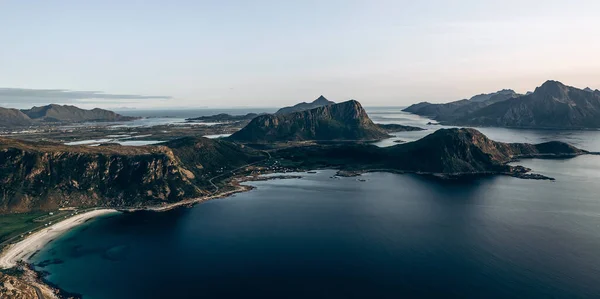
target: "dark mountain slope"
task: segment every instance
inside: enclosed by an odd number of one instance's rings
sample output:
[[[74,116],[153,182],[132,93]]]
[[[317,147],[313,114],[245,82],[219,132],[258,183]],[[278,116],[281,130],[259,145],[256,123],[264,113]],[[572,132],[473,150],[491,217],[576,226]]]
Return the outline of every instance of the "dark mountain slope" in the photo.
[[[363,108],[357,101],[352,100],[345,102],[321,107],[305,111],[286,114],[264,115],[253,119],[246,127],[230,136],[231,140],[246,142],[274,142],[316,140],[375,140],[388,137],[387,133],[371,121]]]

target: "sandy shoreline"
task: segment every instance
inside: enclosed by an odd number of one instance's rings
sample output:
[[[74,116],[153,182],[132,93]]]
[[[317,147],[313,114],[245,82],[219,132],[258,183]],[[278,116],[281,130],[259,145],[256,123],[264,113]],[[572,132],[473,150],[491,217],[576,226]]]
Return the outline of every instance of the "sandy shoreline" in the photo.
[[[117,210],[111,209],[98,209],[73,216],[25,237],[24,239],[14,244],[7,246],[0,254],[0,268],[5,269],[14,267],[19,260],[27,261],[31,256],[31,255],[40,250],[51,241],[60,235],[92,218],[102,215],[113,213],[117,213]]]
[[[73,216],[25,237],[24,239],[14,244],[9,245],[0,252],[0,269],[8,269],[16,266],[18,261],[27,261],[34,254],[57,237],[75,227],[86,222],[88,220],[98,216],[113,213],[118,213],[119,211],[115,209],[98,209]],[[167,205],[141,208],[127,209],[119,209],[122,211],[132,211],[147,210],[160,212],[170,210],[182,206],[195,204],[218,198],[228,197],[236,193],[247,191],[253,187],[240,185],[233,190],[228,191],[205,197],[190,199]]]

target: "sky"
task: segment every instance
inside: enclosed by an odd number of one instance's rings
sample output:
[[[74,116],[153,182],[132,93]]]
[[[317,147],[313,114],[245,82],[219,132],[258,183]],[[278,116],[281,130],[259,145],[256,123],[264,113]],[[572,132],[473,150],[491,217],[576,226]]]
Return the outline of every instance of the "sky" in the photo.
[[[507,88],[525,93],[549,79],[558,80],[570,86],[600,88],[600,1],[512,0],[423,0],[419,1],[387,0],[314,0],[291,1],[269,0],[223,0],[219,1],[181,0],[160,1],[0,0],[0,106],[21,108],[50,103],[71,104],[86,108],[155,108],[160,109],[202,107],[278,107],[314,99],[321,95],[337,102],[355,98],[365,106],[404,106],[421,101],[446,102]]]

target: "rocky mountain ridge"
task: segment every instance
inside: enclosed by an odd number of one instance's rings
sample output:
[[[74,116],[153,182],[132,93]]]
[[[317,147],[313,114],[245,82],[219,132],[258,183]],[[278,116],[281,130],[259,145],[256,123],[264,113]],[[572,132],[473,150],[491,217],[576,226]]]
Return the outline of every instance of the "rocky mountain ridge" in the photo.
[[[508,90],[490,97],[483,97],[484,102],[474,102],[470,100],[465,100],[444,104],[419,103],[408,107],[404,111],[433,118],[443,124],[463,126],[493,126],[527,128],[562,129],[581,129],[600,128],[600,91],[589,88],[581,89],[565,85],[557,81],[549,80],[534,90],[524,95],[517,95]]]
[[[309,140],[378,140],[389,136],[384,130],[372,122],[358,101],[351,100],[342,103],[325,106],[299,112],[284,114],[263,115],[255,118],[244,128],[230,136],[230,140],[242,142],[253,142],[257,143],[266,142],[304,141]]]

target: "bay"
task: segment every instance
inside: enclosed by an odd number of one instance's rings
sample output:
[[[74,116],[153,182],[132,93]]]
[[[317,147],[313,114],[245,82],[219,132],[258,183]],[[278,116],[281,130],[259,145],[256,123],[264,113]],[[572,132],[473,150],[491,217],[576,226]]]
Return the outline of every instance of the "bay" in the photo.
[[[501,176],[462,181],[441,181],[420,176],[372,173],[356,178],[332,178],[334,171],[325,170],[296,179],[255,182],[256,190],[194,206],[161,213],[135,212],[98,219],[77,228],[51,243],[35,257],[34,262],[56,261],[38,269],[49,272],[47,280],[69,291],[83,294],[87,298],[330,298],[460,297],[467,298],[589,298],[600,294],[600,203],[599,198],[600,156],[583,156],[564,160],[524,160],[520,164],[556,178],[556,182],[527,180]]]

